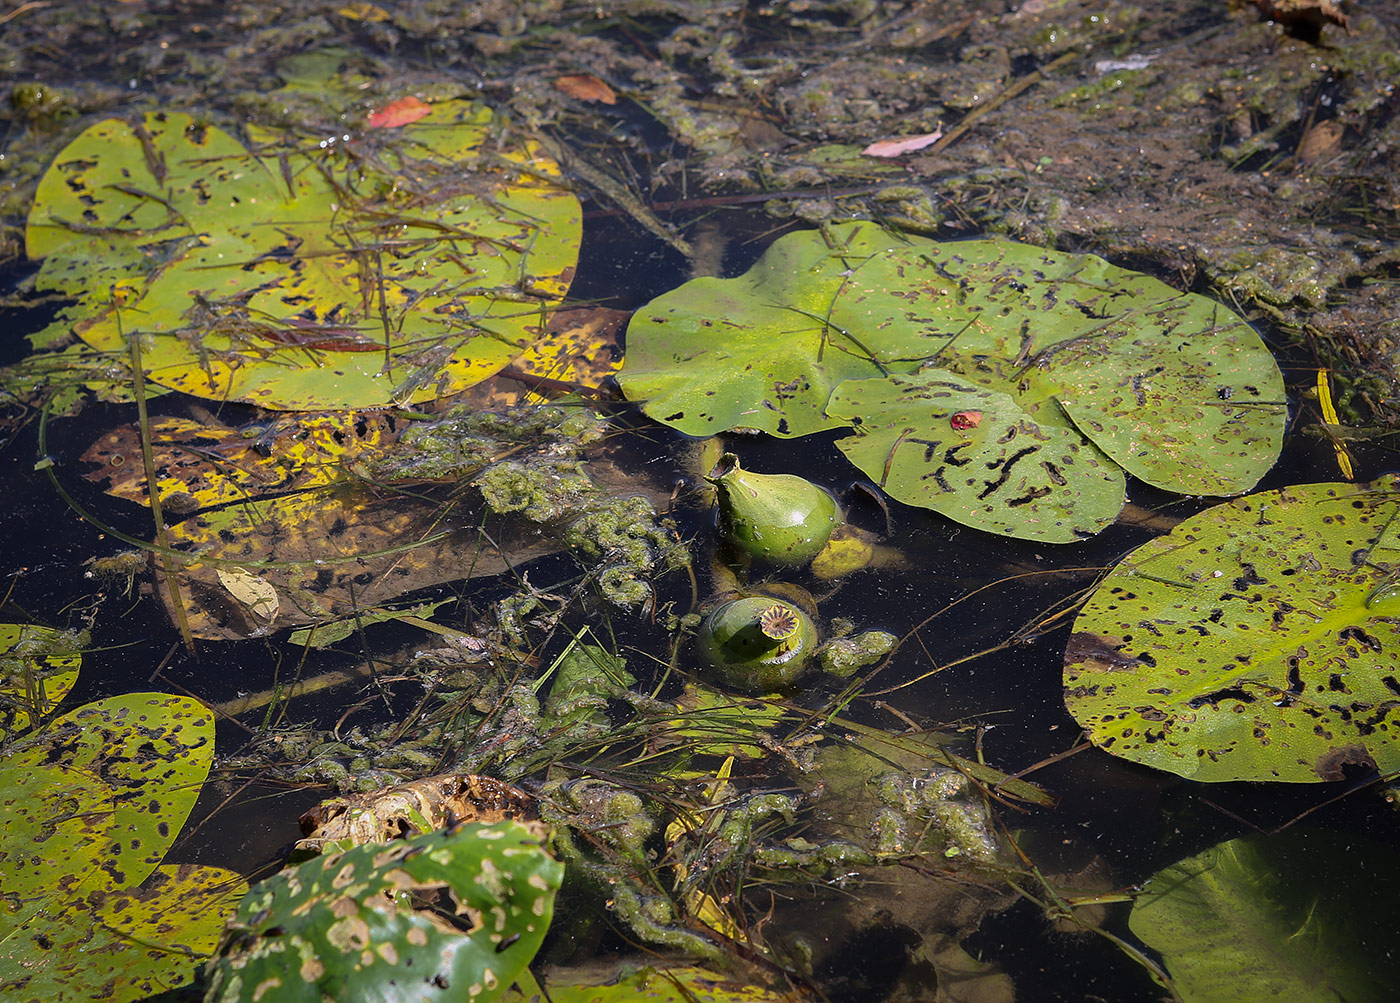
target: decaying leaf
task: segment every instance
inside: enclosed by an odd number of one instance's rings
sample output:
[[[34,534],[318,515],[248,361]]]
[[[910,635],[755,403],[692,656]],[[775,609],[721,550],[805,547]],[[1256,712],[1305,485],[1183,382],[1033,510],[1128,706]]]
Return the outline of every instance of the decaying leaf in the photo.
[[[255,619],[270,622],[276,617],[280,603],[276,590],[268,581],[244,569],[235,567],[227,568],[220,567],[215,569],[217,578],[232,597],[246,609]]]
[[[391,447],[410,421],[391,412],[315,412],[272,416],[239,428],[227,426],[208,415],[202,420],[173,417],[152,420],[149,427],[158,494],[164,511],[179,516],[229,503],[345,483],[348,471],[365,455],[379,455]],[[135,424],[120,426],[101,436],[80,457],[98,468],[83,476],[102,485],[108,494],[144,505],[148,503],[139,429]]]
[[[382,843],[443,828],[470,823],[492,823],[510,819],[527,824],[537,818],[533,798],[525,792],[493,778],[474,774],[449,773],[424,778],[389,789],[326,801],[302,815],[300,822],[303,838],[296,843],[297,850],[320,852],[333,844],[338,850],[369,843]]]

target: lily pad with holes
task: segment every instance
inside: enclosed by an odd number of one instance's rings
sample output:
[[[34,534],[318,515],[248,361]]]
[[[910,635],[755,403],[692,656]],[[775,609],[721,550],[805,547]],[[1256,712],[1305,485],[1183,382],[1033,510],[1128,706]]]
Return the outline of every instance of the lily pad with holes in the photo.
[[[76,298],[62,320],[96,348],[126,354],[129,336],[138,335],[145,374],[155,383],[202,397],[243,401],[278,409],[352,408],[419,401],[457,392],[498,371],[531,344],[571,281],[579,244],[580,212],[576,197],[558,182],[558,167],[529,143],[506,144],[493,133],[490,111],[467,101],[444,101],[411,126],[363,131],[342,143],[310,148],[264,132],[253,151],[219,128],[182,113],[151,113],[135,123],[112,119],[91,126],[61,152],[39,183],[26,234],[28,255],[43,261],[35,285]]]
[[[1124,478],[1120,468],[1064,421],[1037,422],[1010,394],[981,387],[945,370],[930,369],[908,376],[846,381],[837,387],[827,406],[828,413],[856,421],[858,433],[836,443],[856,465],[871,475],[891,496],[907,504],[933,509],[966,525],[1003,535],[1052,542],[1073,542],[1093,535],[1114,521],[1124,502]]]
[[[564,870],[542,847],[543,827],[504,820],[437,831],[387,845],[370,844],[314,858],[254,886],[230,922],[220,953],[208,967],[210,1003],[274,998],[289,1003],[330,999],[460,1000],[484,1001],[501,998],[534,956],[551,921],[554,901]]]
[[[1400,770],[1400,598],[1390,592],[1400,565],[1400,479],[1388,477],[1367,485],[1336,483],[1305,485],[1247,496],[1202,512],[1130,554],[1101,582],[1076,619],[1065,657],[1066,704],[1094,744],[1118,756],[1200,781],[1267,780],[1301,782],[1341,779],[1346,765]]]
[[[1277,365],[1253,329],[1222,305],[1096,258],[996,240],[942,243],[858,222],[787,235],[775,242],[749,272],[733,279],[696,279],[639,309],[628,329],[628,355],[618,382],[650,416],[691,435],[709,435],[742,426],[789,437],[844,426],[884,438],[841,446],[863,471],[903,499],[998,532],[1038,539],[1074,540],[1104,524],[1112,465],[1161,488],[1185,493],[1231,495],[1250,489],[1278,458],[1287,406]],[[973,504],[940,487],[923,450],[903,447],[918,440],[957,447],[956,458],[990,473],[960,490]],[[966,408],[931,408],[925,415],[897,406],[915,376],[962,394]],[[950,438],[950,420],[958,410],[988,411],[996,431]],[[1076,484],[1097,483],[1083,499],[1060,466],[1077,439]],[[1047,460],[1018,494],[1001,488],[1028,475],[1005,464]],[[976,428],[976,420],[951,422],[952,432]],[[1033,455],[1005,434],[1039,445]],[[977,498],[991,484],[998,499]]]

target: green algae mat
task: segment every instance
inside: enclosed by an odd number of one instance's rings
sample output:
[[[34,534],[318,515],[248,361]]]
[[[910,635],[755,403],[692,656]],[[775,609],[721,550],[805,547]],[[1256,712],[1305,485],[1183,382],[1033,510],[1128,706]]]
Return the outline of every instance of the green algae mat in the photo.
[[[621,386],[653,418],[694,436],[747,427],[786,438],[849,428],[837,445],[862,471],[895,498],[990,532],[1049,542],[1072,542],[1092,535],[1114,520],[1123,503],[1125,473],[1168,491],[1229,496],[1249,490],[1279,457],[1286,407],[1282,379],[1274,359],[1251,326],[1219,303],[1095,258],[998,240],[939,242],[856,222],[782,236],[742,277],[695,279],[642,307],[631,321]]]

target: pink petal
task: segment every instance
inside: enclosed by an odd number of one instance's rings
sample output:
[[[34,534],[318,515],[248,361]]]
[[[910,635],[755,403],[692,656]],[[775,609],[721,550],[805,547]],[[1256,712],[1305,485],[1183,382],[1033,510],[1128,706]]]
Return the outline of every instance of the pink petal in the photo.
[[[929,146],[939,140],[943,134],[941,129],[932,133],[898,139],[883,140],[872,143],[861,152],[865,155],[876,157],[891,158]]]

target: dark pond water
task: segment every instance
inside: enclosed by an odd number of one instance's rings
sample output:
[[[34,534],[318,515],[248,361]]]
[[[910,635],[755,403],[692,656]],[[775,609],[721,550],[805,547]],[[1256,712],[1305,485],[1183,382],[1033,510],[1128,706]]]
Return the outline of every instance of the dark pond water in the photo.
[[[907,860],[909,887],[896,894],[901,874],[871,869],[865,880],[797,876],[756,886],[743,908],[754,923],[771,911],[770,944],[819,944],[803,984],[817,998],[875,1003],[883,999],[1160,1000],[1167,994],[1121,944],[1159,961],[1128,929],[1126,900],[1080,911],[1081,925],[1046,917],[1047,888],[1090,896],[1133,891],[1160,868],[1236,837],[1302,827],[1328,863],[1361,858],[1366,840],[1400,846],[1400,823],[1369,772],[1349,769],[1345,780],[1321,784],[1195,783],[1090,749],[1064,704],[1061,674],[1072,609],[1099,575],[1171,522],[1208,508],[1209,500],[1176,497],[1129,480],[1128,500],[1138,515],[1081,544],[1060,547],[994,537],[867,492],[829,433],[794,443],[739,435],[725,440],[751,470],[802,473],[845,499],[852,521],[882,534],[902,558],[896,567],[867,570],[833,584],[794,576],[819,597],[821,619],[847,618],[862,630],[881,628],[904,639],[896,654],[847,692],[839,713],[854,724],[898,732],[914,726],[952,736],[956,751],[1033,782],[1055,797],[1053,808],[974,800],[1002,853],[998,869],[960,869],[930,853]],[[107,496],[85,479],[81,454],[106,431],[134,420],[131,406],[91,400],[76,417],[50,419],[43,435],[33,406],[11,406],[0,449],[0,621],[91,630],[82,676],[64,707],[118,693],[149,689],[186,693],[215,706],[299,677],[365,666],[392,673],[426,643],[422,631],[400,623],[375,626],[326,652],[303,652],[284,633],[184,646],[144,566],[130,588],[93,577],[90,562],[150,536],[150,513]],[[219,724],[220,762],[171,858],[261,874],[279,865],[302,812],[329,794],[326,785],[294,782],[295,767],[249,745],[263,725],[256,713]],[[583,242],[571,296],[575,302],[629,311],[687,279],[689,263],[577,178],[585,197]],[[693,444],[616,400],[608,406],[619,431],[608,443],[608,460],[662,497],[677,485],[671,517],[693,552],[700,596],[717,587],[707,566],[716,530],[713,513],[699,502]],[[570,607],[556,628],[536,634],[538,663],[548,665],[584,624],[626,657],[640,689],[674,699],[680,692],[662,616],[592,604]],[[364,679],[295,701],[281,726],[373,732],[416,710],[414,693],[366,685]],[[1304,431],[1316,416],[1302,394],[1316,383],[1310,358],[1279,348],[1292,407],[1283,456],[1258,489],[1337,478],[1332,447]],[[778,234],[805,224],[775,221],[761,205],[672,209],[664,218],[679,228],[710,227],[725,275],[741,274]],[[476,579],[448,576],[406,598],[442,602],[433,620],[456,629],[491,621],[496,604],[519,592],[521,579],[509,574]],[[600,157],[654,168],[673,152],[636,112],[617,121],[617,136],[587,135],[590,142],[617,142]],[[569,594],[580,580],[580,565],[567,556],[526,554],[515,571],[544,593]],[[603,907],[575,889],[544,952],[554,962],[569,962],[571,941]],[[15,362],[28,352],[21,336],[47,322],[46,308],[19,305],[7,311],[0,361]],[[1373,973],[1393,972],[1396,929],[1369,927],[1351,947]],[[577,938],[603,958],[635,948],[637,932],[619,922]],[[778,765],[754,765],[736,779],[741,790],[794,790],[800,783]],[[695,594],[686,574],[658,578],[656,609],[688,612]],[[789,696],[797,709],[834,714],[839,683],[820,680]],[[201,416],[209,405],[174,393],[151,401],[152,416]],[[961,981],[947,948],[1011,980]],[[534,792],[554,776],[490,760],[495,770]],[[430,75],[429,48],[380,56],[402,59],[402,71]],[[236,428],[264,417],[246,405],[223,405],[217,419]],[[1387,459],[1358,449],[1356,480],[1377,476]],[[6,290],[23,300],[28,272],[18,263],[6,273]],[[657,183],[654,201],[684,203],[690,191]],[[1396,888],[1399,868],[1370,876],[1376,888]],[[675,664],[683,673],[696,664],[685,648]],[[966,227],[947,227],[941,237],[967,237]],[[579,754],[568,768],[586,771],[588,756]],[[1273,345],[1287,343],[1280,331],[1263,331]]]

